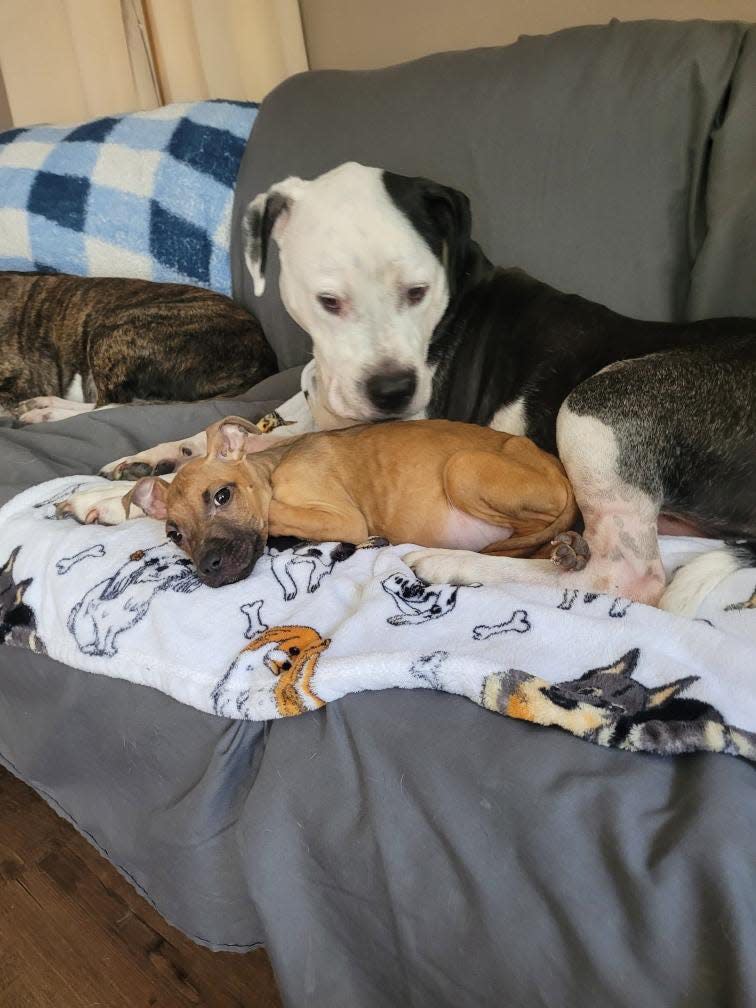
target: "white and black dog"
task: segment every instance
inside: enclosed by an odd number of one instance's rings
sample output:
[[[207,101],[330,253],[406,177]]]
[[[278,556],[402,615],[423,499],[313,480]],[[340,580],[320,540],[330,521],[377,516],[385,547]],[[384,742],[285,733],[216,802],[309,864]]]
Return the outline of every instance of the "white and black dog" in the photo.
[[[678,324],[636,321],[575,295],[564,294],[516,269],[495,268],[472,239],[469,202],[462,193],[437,183],[348,162],[311,181],[289,177],[252,201],[243,220],[246,259],[258,296],[264,289],[269,243],[274,239],[280,252],[280,293],[287,311],[312,337],[314,357],[303,373],[302,393],[280,408],[290,434],[395,418],[439,417],[474,422],[530,437],[544,448],[557,451],[573,483],[592,557],[582,573],[559,573],[550,561],[490,557],[458,551],[418,550],[407,561],[428,582],[461,584],[518,581],[552,583],[628,597],[681,612],[692,612],[703,592],[756,555],[756,320],[730,318]],[[656,531],[675,528],[742,543],[738,548],[706,554],[683,569],[666,591]],[[204,450],[204,434],[112,463],[103,472],[114,479],[170,467]]]

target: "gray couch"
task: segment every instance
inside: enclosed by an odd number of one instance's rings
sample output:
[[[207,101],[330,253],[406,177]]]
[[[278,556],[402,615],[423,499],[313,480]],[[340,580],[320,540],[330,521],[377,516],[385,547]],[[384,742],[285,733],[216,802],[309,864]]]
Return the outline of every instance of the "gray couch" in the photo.
[[[666,759],[602,750],[573,737],[495,716],[460,698],[410,690],[350,696],[317,712],[267,725],[230,721],[198,713],[153,690],[83,673],[18,649],[0,648],[0,759],[72,821],[172,922],[199,941],[219,949],[267,945],[286,1004],[354,1008],[489,1006],[745,1008],[756,1004],[754,865],[756,834],[753,767],[742,761],[708,754]],[[734,24],[650,22],[573,30],[500,48],[436,56],[378,72],[315,72],[286,81],[263,105],[241,169],[234,220],[250,197],[287,173],[309,176],[352,158],[456,185],[471,196],[476,236],[490,257],[634,315],[667,319],[738,313],[756,315],[756,29]],[[82,471],[155,441],[185,436],[226,412],[261,413],[292,393],[308,344],[277,300],[275,255],[265,298],[255,301],[237,246],[233,262],[236,296],[260,315],[284,371],[236,403],[117,409],[31,430],[0,429],[0,503],[39,480]]]

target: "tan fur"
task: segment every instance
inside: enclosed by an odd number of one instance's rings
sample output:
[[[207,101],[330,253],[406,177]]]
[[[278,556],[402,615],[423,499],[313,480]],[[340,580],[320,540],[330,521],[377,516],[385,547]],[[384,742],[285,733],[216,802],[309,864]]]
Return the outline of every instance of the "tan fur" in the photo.
[[[167,516],[167,527],[181,531],[181,546],[196,560],[206,542],[219,535],[292,536],[310,540],[360,543],[374,535],[395,544],[408,543],[432,547],[456,546],[449,539],[450,522],[470,519],[485,522],[483,553],[508,556],[532,555],[574,524],[578,514],[571,486],[559,461],[525,438],[477,426],[441,420],[387,423],[305,435],[254,453],[254,426],[238,418],[227,418],[208,429],[208,455],[182,466],[170,486],[150,478],[148,487],[136,486],[129,499],[157,517]],[[232,484],[234,494],[227,505],[216,509],[211,502],[218,489]],[[152,512],[145,500],[147,492],[162,497]]]

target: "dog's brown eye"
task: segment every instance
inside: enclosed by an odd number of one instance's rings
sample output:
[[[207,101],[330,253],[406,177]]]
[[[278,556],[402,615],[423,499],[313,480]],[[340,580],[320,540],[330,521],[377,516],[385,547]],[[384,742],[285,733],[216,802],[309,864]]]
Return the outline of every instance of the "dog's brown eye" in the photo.
[[[169,540],[173,542],[175,545],[179,545],[183,538],[182,533],[176,529],[172,528],[166,531],[166,534]]]
[[[406,293],[407,301],[412,305],[417,305],[423,300],[427,292],[427,286],[418,285],[409,288]]]
[[[214,501],[217,506],[221,507],[228,503],[231,498],[231,489],[228,487],[222,487],[214,494]]]
[[[300,648],[296,647],[291,647],[289,650],[289,654],[292,656],[296,656],[300,654]]]
[[[339,314],[342,308],[342,300],[332,295],[320,294],[317,298],[321,306],[326,311],[332,314]]]

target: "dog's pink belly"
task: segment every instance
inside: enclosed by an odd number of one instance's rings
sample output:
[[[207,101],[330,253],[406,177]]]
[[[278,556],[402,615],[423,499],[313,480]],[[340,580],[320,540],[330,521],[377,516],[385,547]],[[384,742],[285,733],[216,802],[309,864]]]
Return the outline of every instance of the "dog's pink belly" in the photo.
[[[498,526],[467,514],[455,508],[450,508],[445,529],[443,531],[443,541],[437,545],[446,548],[478,552],[491,544],[509,538],[512,534],[513,528],[505,526]]]

